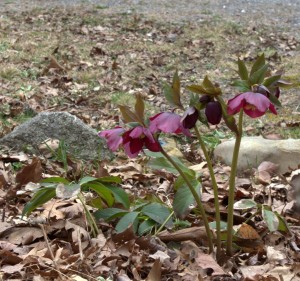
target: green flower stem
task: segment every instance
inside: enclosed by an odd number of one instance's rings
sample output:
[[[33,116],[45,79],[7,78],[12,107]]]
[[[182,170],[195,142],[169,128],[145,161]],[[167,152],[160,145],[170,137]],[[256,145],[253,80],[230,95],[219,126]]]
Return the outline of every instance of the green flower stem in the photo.
[[[217,241],[216,243],[217,249],[216,253],[217,257],[220,256],[221,252],[221,224],[220,211],[219,204],[218,191],[218,187],[213,168],[211,159],[210,158],[204,142],[199,131],[197,127],[195,125],[194,129],[201,148],[203,152],[206,159],[211,179],[214,195],[214,202],[215,208],[216,214],[215,212],[216,220],[216,231]]]
[[[230,177],[229,182],[228,206],[227,230],[227,242],[226,251],[227,255],[231,256],[232,254],[233,229],[233,207],[234,203],[235,187],[235,181],[237,170],[238,159],[240,146],[242,137],[243,113],[243,110],[241,110],[239,115],[238,126],[238,131],[236,135],[236,139],[232,158],[231,169]]]
[[[174,211],[172,211],[165,221],[161,225],[155,233],[154,236],[158,236],[156,235],[159,234],[169,220],[174,214]]]
[[[197,192],[191,184],[189,180],[181,169],[173,159],[168,155],[166,151],[165,152],[161,146],[161,152],[166,158],[174,167],[179,173],[186,183],[190,190],[196,202],[201,214],[203,220],[207,235],[208,239],[209,248],[209,252],[212,252],[213,250],[213,240],[211,231],[209,225],[207,217],[203,206],[199,196]]]
[[[84,201],[84,197],[80,192],[78,195],[78,198],[81,202],[83,206],[86,216],[89,225],[90,225],[93,237],[97,237],[99,233],[99,231],[96,222],[94,218],[89,211]]]

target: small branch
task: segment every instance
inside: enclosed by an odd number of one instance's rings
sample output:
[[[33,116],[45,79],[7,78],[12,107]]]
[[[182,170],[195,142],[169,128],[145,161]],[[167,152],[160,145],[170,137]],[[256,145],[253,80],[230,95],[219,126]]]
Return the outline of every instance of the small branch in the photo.
[[[59,267],[56,262],[53,252],[49,243],[48,239],[44,226],[41,224],[39,224],[40,227],[43,233],[44,238],[47,245],[47,247],[50,253],[50,255],[53,261],[54,266],[58,273],[60,279],[63,280],[64,280],[63,275],[60,270]]]

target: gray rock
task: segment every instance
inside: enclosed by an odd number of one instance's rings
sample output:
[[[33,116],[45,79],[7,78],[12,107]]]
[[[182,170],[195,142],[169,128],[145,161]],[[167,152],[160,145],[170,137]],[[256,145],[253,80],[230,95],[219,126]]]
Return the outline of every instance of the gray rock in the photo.
[[[242,139],[238,163],[238,171],[242,171],[246,169],[253,168],[257,168],[261,162],[265,161],[269,161],[279,165],[279,173],[283,173],[288,172],[292,170],[297,169],[300,164],[300,139],[273,140],[265,139],[262,137],[243,137]],[[228,165],[231,165],[232,155],[235,140],[230,140],[225,142],[224,142],[217,146],[214,152],[215,158]]]
[[[76,157],[82,159],[103,159],[111,156],[110,152],[105,145],[104,140],[97,136],[97,132],[77,118],[77,117],[66,112],[43,112],[26,122],[15,128],[12,132],[0,139],[0,145],[8,146],[9,148],[21,150],[25,147],[29,145],[35,148],[47,139],[57,139],[61,141],[63,140],[65,143],[69,152]]]

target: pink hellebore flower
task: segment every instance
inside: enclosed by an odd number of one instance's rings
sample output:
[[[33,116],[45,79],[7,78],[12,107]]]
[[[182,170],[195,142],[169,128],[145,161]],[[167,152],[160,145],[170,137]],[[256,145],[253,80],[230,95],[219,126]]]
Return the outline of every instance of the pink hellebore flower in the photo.
[[[156,115],[150,118],[150,124],[149,128],[152,133],[155,133],[159,131],[166,133],[173,133],[178,134],[182,133],[186,135],[187,136],[191,136],[191,135],[188,129],[184,128],[181,122],[181,118],[178,114],[166,112],[164,112]]]
[[[99,136],[104,138],[107,140],[107,144],[110,150],[115,151],[117,150],[122,143],[122,134],[123,134],[125,130],[121,127],[118,126],[113,129],[103,131],[98,133]]]
[[[141,126],[137,126],[137,127],[125,132],[122,137],[123,141],[123,146],[126,153],[130,158],[135,158],[143,148],[145,146],[151,151],[155,152],[159,152],[160,150],[160,145],[158,141],[154,139],[153,135],[152,134],[149,129]]]
[[[265,114],[268,109],[274,114],[277,114],[276,110],[274,106],[267,97],[262,94],[258,93],[249,92],[245,92],[236,96],[228,101],[228,109],[227,107],[228,114],[232,115],[237,113],[238,112],[243,108],[244,112],[249,116],[253,118],[259,117]]]

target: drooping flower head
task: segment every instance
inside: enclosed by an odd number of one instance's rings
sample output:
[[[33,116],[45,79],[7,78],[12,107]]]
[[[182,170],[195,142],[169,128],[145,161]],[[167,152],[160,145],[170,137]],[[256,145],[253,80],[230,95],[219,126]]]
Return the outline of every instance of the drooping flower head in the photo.
[[[159,152],[160,150],[160,146],[159,142],[155,139],[149,129],[141,126],[138,126],[125,132],[122,137],[123,145],[125,152],[130,158],[134,158],[142,151],[144,146],[150,150],[151,151],[155,152]]]
[[[212,97],[208,95],[203,95],[199,100],[201,104],[205,107],[205,114],[208,122],[213,125],[216,125],[220,123],[222,118],[222,109],[221,104]]]
[[[169,133],[173,133],[178,134],[182,133],[186,135],[187,136],[191,136],[191,135],[188,129],[184,128],[181,122],[181,118],[178,114],[174,113],[167,112],[163,112],[156,115],[150,118],[150,124],[149,128],[152,133],[160,132]]]
[[[265,114],[267,110],[270,110],[273,114],[277,114],[276,110],[274,106],[266,96],[260,93],[247,92],[238,95],[228,101],[228,109],[227,107],[228,114],[232,115],[238,113],[242,108],[246,114],[252,118],[256,118],[261,116]]]
[[[182,126],[187,129],[192,129],[195,125],[198,119],[199,115],[199,114],[198,110],[194,107],[189,107],[184,113],[181,119]]]
[[[123,127],[118,126],[113,129],[107,130],[102,131],[98,133],[99,136],[106,139],[107,141],[108,148],[114,152],[115,151],[119,148],[122,143],[122,135],[125,131]]]

